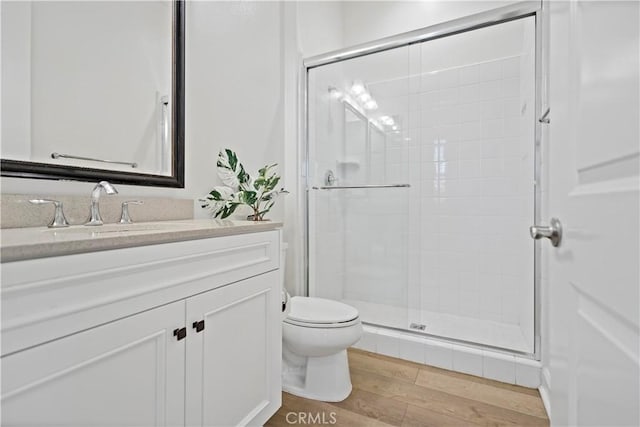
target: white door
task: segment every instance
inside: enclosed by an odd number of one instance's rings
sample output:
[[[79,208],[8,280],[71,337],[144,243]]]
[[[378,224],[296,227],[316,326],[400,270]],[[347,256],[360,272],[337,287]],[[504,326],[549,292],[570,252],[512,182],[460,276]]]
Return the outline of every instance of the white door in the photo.
[[[109,426],[113,427],[146,426],[184,426],[184,380],[185,340],[178,341],[173,335],[173,329],[184,327],[185,303],[180,301],[3,357],[1,361],[2,375],[2,426]]]
[[[541,242],[549,263],[548,301],[550,306],[548,362],[550,368],[551,420],[553,425],[640,426],[639,363],[639,160],[639,78],[639,46],[640,11],[638,2],[586,1],[552,1],[547,4],[550,8],[550,95],[551,117],[548,154],[549,202],[544,221],[557,216],[564,226],[564,236],[560,247],[552,248],[548,241]]]
[[[279,318],[281,304],[279,271],[276,270],[204,293],[187,299],[187,324],[189,332],[187,343],[186,418],[187,426],[227,427],[241,425],[263,425],[281,405],[281,325]],[[198,322],[203,322],[197,329]]]

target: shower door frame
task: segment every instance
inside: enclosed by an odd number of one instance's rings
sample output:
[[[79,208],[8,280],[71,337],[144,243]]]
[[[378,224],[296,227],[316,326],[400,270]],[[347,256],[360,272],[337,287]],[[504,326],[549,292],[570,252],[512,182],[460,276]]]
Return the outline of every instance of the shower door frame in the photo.
[[[385,51],[454,35],[529,17],[534,17],[535,45],[535,86],[534,161],[534,201],[533,224],[540,224],[541,202],[541,147],[543,118],[543,101],[547,101],[546,91],[547,83],[546,61],[544,61],[542,47],[543,43],[542,0],[524,1],[415,30],[315,56],[303,59],[302,65],[300,127],[301,189],[305,198],[302,211],[304,262],[303,268],[304,294],[309,296],[309,203],[311,186],[309,174],[309,145],[310,141],[308,125],[309,115],[309,71],[318,67]],[[541,360],[541,249],[539,243],[534,242],[534,351],[531,353],[487,345],[421,332],[415,332],[408,329],[399,329],[382,325],[377,326],[445,341],[486,348],[533,359]]]

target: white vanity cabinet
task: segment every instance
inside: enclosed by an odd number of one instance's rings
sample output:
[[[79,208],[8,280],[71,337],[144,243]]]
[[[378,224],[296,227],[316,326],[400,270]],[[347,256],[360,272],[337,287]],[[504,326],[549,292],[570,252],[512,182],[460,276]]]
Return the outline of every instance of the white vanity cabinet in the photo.
[[[278,282],[278,272],[272,272],[249,279],[186,300],[187,322],[193,332],[186,341],[186,426],[230,426],[251,424],[256,419],[261,426],[280,406],[281,392],[281,328],[279,311],[273,310],[273,288],[265,286],[265,281]],[[204,329],[196,333],[195,325],[204,320]]]
[[[184,375],[185,343],[176,341],[172,335],[173,327],[184,323],[184,302],[176,302],[18,352],[2,358],[2,425],[57,426],[135,426],[182,425],[184,417]]]
[[[281,405],[280,365],[281,355],[279,230],[272,231],[7,263],[2,265],[2,425],[127,426],[209,426],[262,425]]]

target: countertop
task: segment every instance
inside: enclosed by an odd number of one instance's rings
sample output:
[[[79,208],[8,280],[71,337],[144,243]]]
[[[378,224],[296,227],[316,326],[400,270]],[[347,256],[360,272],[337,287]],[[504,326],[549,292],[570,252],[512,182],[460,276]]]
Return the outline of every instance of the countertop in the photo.
[[[56,229],[44,227],[12,228],[0,230],[0,259],[2,263],[31,259],[66,255],[182,241],[274,230],[282,226],[282,222],[264,221],[260,222],[210,219],[162,221],[128,224],[106,224],[102,226],[90,227],[82,225]]]

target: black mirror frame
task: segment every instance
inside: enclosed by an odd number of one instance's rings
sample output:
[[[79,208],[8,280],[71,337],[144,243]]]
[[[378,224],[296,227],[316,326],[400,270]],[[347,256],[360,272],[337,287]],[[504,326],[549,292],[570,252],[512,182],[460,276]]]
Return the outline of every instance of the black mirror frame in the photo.
[[[104,180],[119,184],[180,188],[184,188],[185,118],[185,0],[174,0],[173,15],[172,66],[172,92],[174,103],[172,111],[172,176],[137,173],[51,164],[16,160],[0,159],[1,176],[39,179],[88,181],[92,182]]]

